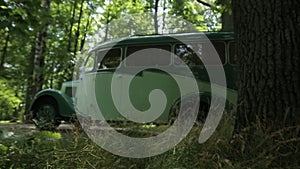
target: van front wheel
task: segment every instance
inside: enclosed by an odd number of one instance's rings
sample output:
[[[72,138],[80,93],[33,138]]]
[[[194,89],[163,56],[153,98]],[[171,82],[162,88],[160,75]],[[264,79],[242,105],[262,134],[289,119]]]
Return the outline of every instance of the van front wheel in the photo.
[[[51,98],[42,98],[38,103],[37,101],[36,105],[33,110],[33,121],[37,127],[38,128],[42,130],[54,130],[59,126],[60,122],[60,121],[56,119],[58,114],[58,108],[57,104],[55,100]]]

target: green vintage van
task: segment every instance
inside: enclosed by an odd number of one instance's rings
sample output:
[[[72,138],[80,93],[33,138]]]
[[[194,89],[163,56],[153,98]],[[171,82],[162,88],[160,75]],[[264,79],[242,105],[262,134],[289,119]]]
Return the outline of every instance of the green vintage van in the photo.
[[[88,52],[84,65],[81,68],[81,74],[79,79],[75,81],[62,83],[61,90],[48,89],[43,90],[36,94],[30,108],[34,122],[40,129],[48,129],[57,127],[62,120],[67,120],[75,116],[76,112],[83,116],[98,120],[117,121],[126,119],[120,111],[128,112],[130,111],[145,112],[152,106],[149,100],[149,94],[155,89],[159,89],[164,92],[166,99],[165,105],[160,116],[153,121],[157,123],[167,123],[175,117],[178,106],[182,98],[178,84],[170,74],[159,68],[165,68],[173,72],[177,78],[183,79],[187,79],[183,70],[183,66],[187,65],[196,80],[199,92],[185,94],[187,98],[193,95],[200,95],[200,109],[199,118],[205,118],[205,112],[209,110],[211,99],[211,84],[207,69],[217,67],[219,62],[225,73],[226,81],[226,109],[230,109],[236,104],[237,96],[236,71],[234,51],[234,37],[233,33],[227,32],[208,32],[206,33],[188,33],[165,35],[136,36],[103,43],[96,46]],[[219,60],[211,59],[213,52],[217,53]],[[133,60],[125,59],[133,55],[135,56]],[[102,116],[98,117],[100,109]],[[112,90],[112,82],[114,79],[114,84]],[[145,123],[150,121],[144,120]],[[129,80],[131,84],[127,84]]]

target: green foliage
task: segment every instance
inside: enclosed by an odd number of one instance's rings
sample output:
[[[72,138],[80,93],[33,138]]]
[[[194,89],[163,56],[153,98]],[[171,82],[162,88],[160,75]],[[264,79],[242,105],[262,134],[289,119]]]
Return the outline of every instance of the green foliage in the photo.
[[[13,86],[7,81],[3,79],[0,79],[0,89],[1,87],[0,94],[0,120],[4,120],[11,119],[13,118],[13,114],[15,111],[19,111],[19,105],[21,102],[20,96],[19,93],[14,90],[14,86]]]
[[[183,18],[184,19],[190,22],[194,25],[196,26],[199,31],[217,31],[221,29],[221,25],[220,16],[221,13],[218,9],[217,11],[215,6],[209,7],[202,5],[201,5],[195,0],[188,1],[180,0],[175,0],[171,1],[171,3],[172,7],[173,6],[169,12],[172,15],[182,16]]]

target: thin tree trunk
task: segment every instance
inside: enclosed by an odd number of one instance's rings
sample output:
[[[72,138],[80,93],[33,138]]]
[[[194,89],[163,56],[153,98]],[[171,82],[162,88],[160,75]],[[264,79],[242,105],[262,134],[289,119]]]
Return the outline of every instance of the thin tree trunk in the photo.
[[[33,81],[34,64],[34,59],[35,47],[35,43],[36,42],[32,43],[31,52],[28,59],[27,72],[28,75],[27,80],[25,100],[25,110],[24,114],[23,121],[26,122],[30,119],[30,110],[29,112],[30,105],[32,101],[33,97],[35,93],[34,88],[34,83],[33,85],[34,79]]]
[[[162,13],[163,11],[162,25],[162,34],[163,34],[166,27],[165,22],[166,16],[165,12],[166,8],[166,0],[164,0],[163,3],[163,9]]]
[[[155,0],[155,4],[154,9],[155,10],[154,15],[154,22],[155,34],[158,34],[158,6],[159,0]]]
[[[0,61],[0,72],[2,72],[3,68],[3,67],[7,53],[8,45],[10,38],[10,30],[9,32],[8,30],[7,35],[5,39],[5,44],[2,50],[2,53]]]
[[[87,22],[85,26],[83,37],[81,39],[80,47],[80,51],[83,49],[86,38],[87,33],[90,25],[90,23],[91,17],[90,19],[91,13],[89,13]]]
[[[300,56],[300,47],[300,2],[296,0],[283,1],[281,0],[269,1],[271,0],[259,1],[233,0],[234,24],[237,41],[238,71],[238,86],[237,130],[255,123],[265,127],[280,128],[287,125],[299,124],[300,120]]]
[[[35,48],[34,61],[34,70],[33,74],[34,80],[35,90],[33,91],[37,92],[42,89],[42,86],[44,82],[44,73],[43,71],[44,67],[46,44],[47,33],[46,28],[40,32],[38,32],[36,40]]]
[[[107,11],[107,17],[106,22],[105,33],[104,40],[105,42],[108,38],[108,33],[109,29],[110,17],[109,19],[110,15],[110,11]]]
[[[77,0],[74,1],[74,2],[72,14],[72,17],[70,21],[70,26],[68,38],[68,46],[67,48],[68,52],[71,52],[72,35],[72,31],[74,23],[76,10],[77,2]]]
[[[82,0],[81,3],[80,11],[79,16],[79,18],[77,24],[77,29],[75,35],[75,39],[74,52],[73,50],[74,56],[76,56],[77,48],[78,48],[78,44],[80,33],[80,28],[83,11],[83,8],[84,0]]]

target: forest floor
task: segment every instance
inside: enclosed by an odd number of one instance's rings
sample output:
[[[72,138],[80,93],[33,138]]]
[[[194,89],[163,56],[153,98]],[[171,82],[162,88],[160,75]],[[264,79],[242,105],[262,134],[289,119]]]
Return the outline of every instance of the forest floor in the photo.
[[[202,144],[198,143],[199,134],[201,130],[201,126],[195,125],[187,136],[177,145],[164,153],[152,157],[139,159],[123,157],[115,155],[103,149],[89,138],[82,129],[81,127],[73,124],[61,124],[56,131],[40,131],[33,124],[11,123],[0,123],[0,169],[9,168],[83,168],[123,169],[125,168],[136,169],[145,168],[149,169],[168,168],[195,169],[196,168],[227,169],[260,168],[258,169],[271,168],[299,168],[300,164],[299,158],[300,150],[299,126],[293,126],[269,133],[256,127],[250,128],[239,134],[232,135],[232,124],[223,119],[216,131],[208,141]],[[118,126],[113,127],[118,131],[131,137],[152,137],[165,130],[170,126],[166,125],[133,126],[126,128]],[[99,130],[103,130],[108,129],[99,127]]]
[[[37,130],[36,126],[33,124],[16,123],[9,123],[5,124],[0,124],[0,129],[5,129],[11,131],[26,131]],[[57,129],[58,131],[63,130],[69,130],[74,129],[75,126],[72,124],[61,124]]]

